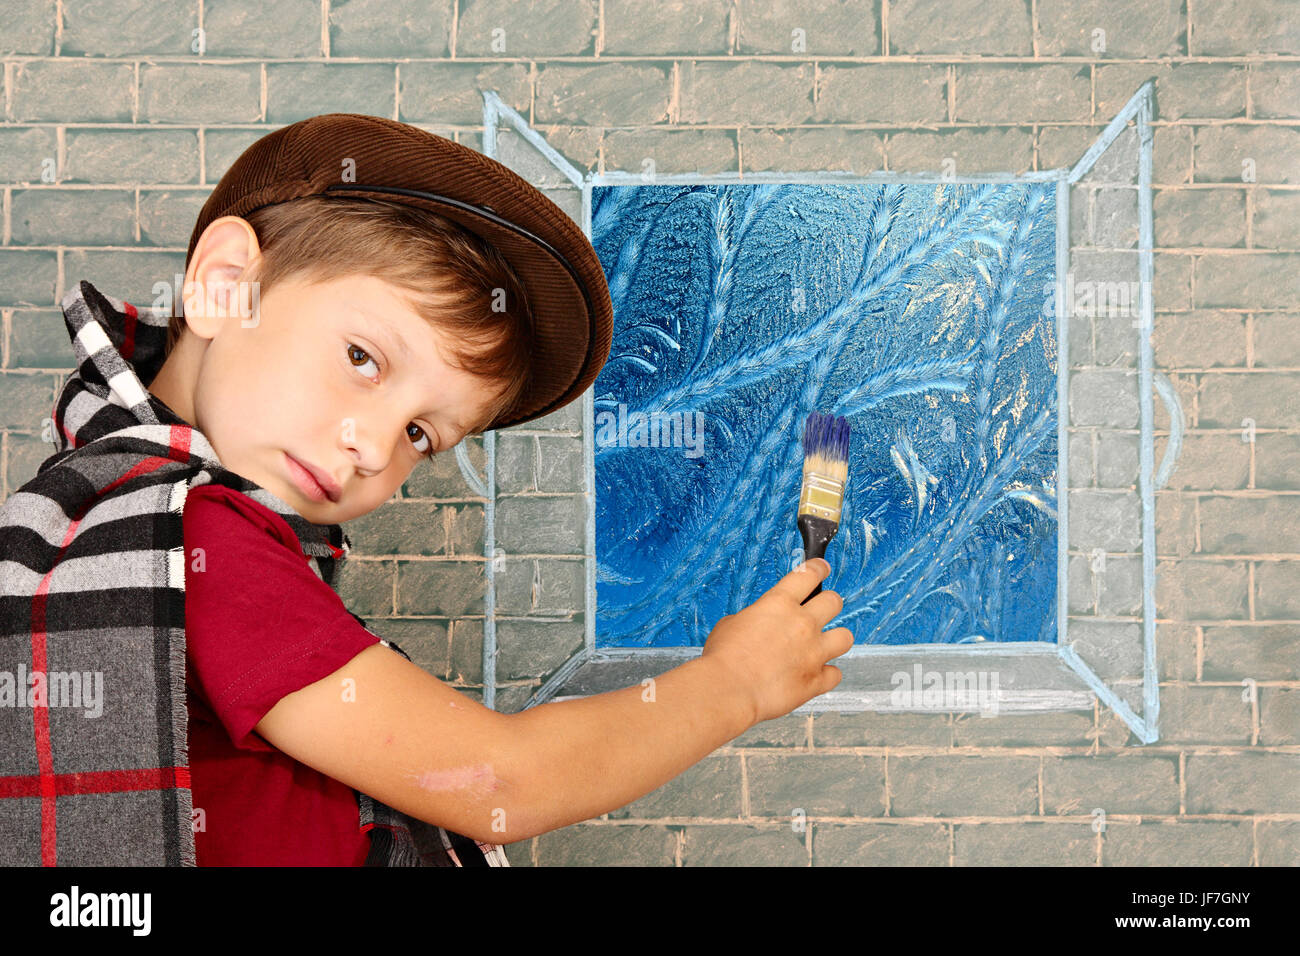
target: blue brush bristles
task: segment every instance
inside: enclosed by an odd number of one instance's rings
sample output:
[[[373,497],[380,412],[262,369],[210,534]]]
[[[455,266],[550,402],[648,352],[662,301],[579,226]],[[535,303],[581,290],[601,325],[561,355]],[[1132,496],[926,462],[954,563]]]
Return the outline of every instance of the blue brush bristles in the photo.
[[[842,459],[847,461],[850,441],[850,426],[846,417],[830,415],[814,411],[806,419],[802,440],[804,455],[823,455],[831,459]]]

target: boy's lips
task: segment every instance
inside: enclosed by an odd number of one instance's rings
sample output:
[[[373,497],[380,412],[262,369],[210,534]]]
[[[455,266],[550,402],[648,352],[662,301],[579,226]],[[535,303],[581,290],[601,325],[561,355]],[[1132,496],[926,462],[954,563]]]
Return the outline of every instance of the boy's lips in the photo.
[[[341,495],[341,490],[325,472],[309,463],[303,462],[286,453],[291,474],[295,483],[307,496],[318,501],[328,500],[337,503]]]

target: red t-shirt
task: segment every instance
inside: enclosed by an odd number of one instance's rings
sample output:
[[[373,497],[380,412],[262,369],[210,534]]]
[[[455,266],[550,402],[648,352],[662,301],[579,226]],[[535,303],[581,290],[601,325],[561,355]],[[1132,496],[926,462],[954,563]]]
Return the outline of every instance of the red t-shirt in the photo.
[[[352,617],[336,593],[314,574],[294,532],[281,516],[239,492],[211,483],[189,490],[183,513],[186,597],[187,695],[189,710],[189,758],[194,809],[203,809],[203,828],[195,833],[198,866],[263,865],[362,866],[369,849],[370,837],[359,829],[357,798],[352,788],[301,763],[271,745],[252,729],[281,698],[333,673],[379,639]],[[196,548],[203,548],[204,571],[196,571]]]

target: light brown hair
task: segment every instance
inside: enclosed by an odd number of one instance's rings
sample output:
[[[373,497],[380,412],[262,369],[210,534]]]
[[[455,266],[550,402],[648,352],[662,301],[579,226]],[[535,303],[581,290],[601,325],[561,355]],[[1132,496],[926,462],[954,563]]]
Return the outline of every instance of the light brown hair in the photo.
[[[313,196],[260,208],[243,216],[258,237],[261,252],[243,281],[257,281],[259,297],[268,294],[278,283],[290,280],[325,281],[357,274],[377,277],[406,291],[411,309],[457,344],[446,358],[451,365],[485,379],[485,387],[501,392],[484,420],[474,423],[469,434],[480,434],[502,415],[514,411],[528,384],[532,338],[532,315],[522,283],[498,249],[488,241],[438,214],[394,203],[350,197]],[[182,315],[172,315],[165,348],[168,355],[185,328]]]

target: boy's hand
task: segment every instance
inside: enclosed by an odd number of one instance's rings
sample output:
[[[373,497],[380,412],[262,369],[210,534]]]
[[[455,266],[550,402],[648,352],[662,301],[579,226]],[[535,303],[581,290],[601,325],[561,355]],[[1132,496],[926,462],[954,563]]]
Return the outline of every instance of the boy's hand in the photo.
[[[834,590],[824,590],[805,604],[800,604],[831,571],[829,563],[820,558],[801,564],[750,605],[737,613],[723,617],[713,628],[701,653],[725,667],[738,687],[748,691],[754,703],[754,723],[783,716],[814,697],[832,689],[842,680],[842,671],[826,662],[847,652],[854,644],[852,632],[846,627],[822,630],[843,608],[843,600]]]

